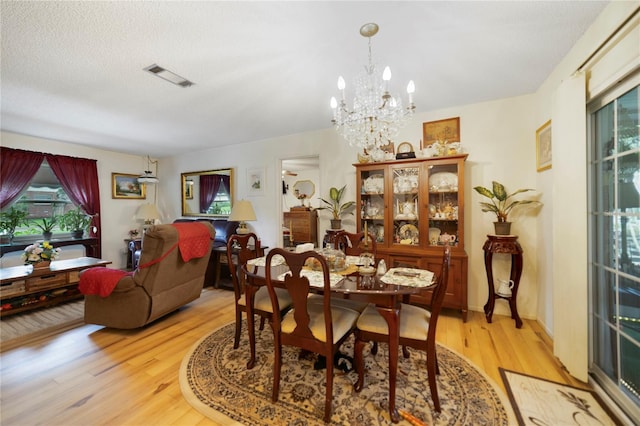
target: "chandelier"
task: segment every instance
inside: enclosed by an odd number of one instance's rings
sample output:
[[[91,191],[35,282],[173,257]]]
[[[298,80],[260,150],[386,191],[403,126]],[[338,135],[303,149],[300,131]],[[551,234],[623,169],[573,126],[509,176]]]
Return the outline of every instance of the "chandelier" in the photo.
[[[367,23],[360,28],[360,35],[368,38],[369,52],[369,62],[364,72],[355,79],[355,94],[352,105],[347,105],[345,95],[345,81],[341,75],[338,79],[338,87],[341,98],[339,105],[335,97],[331,98],[330,104],[333,111],[333,117],[332,122],[337,130],[348,142],[350,146],[362,148],[366,151],[372,151],[390,143],[400,128],[412,115],[414,111],[413,96],[416,88],[412,79],[407,85],[408,100],[408,106],[403,109],[401,96],[392,96],[389,90],[389,84],[391,77],[391,71],[387,65],[381,75],[372,60],[371,38],[378,32],[379,26],[374,23]]]

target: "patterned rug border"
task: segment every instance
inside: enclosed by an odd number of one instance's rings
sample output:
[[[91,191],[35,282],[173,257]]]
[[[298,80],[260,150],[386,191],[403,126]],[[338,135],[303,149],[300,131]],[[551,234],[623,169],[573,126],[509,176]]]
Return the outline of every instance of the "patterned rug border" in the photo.
[[[194,392],[190,385],[188,377],[188,370],[190,367],[190,362],[194,354],[207,338],[219,332],[226,327],[234,327],[234,322],[231,322],[208,333],[191,346],[185,355],[181,363],[179,373],[179,385],[184,398],[194,409],[210,419],[223,426],[234,425],[244,425],[240,421],[233,418],[234,413],[230,411],[226,413],[219,411],[214,405],[210,405],[202,401]],[[459,358],[468,365],[490,385],[506,415],[508,425],[516,424],[516,417],[509,399],[498,384],[490,377],[478,368],[466,357],[457,352],[438,343],[439,348],[450,353]],[[243,320],[243,327],[242,336],[246,336],[246,322]],[[246,342],[241,341],[240,346],[246,345]],[[323,424],[320,417],[317,424]],[[308,424],[301,420],[300,424]],[[276,404],[282,404],[281,400]]]

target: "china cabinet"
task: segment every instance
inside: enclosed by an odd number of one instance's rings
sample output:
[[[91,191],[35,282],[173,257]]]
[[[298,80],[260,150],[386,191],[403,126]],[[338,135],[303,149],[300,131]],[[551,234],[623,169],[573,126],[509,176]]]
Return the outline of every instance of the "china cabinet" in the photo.
[[[440,270],[443,245],[452,245],[451,265],[447,290],[444,302],[445,307],[461,310],[464,322],[467,314],[467,270],[468,258],[464,248],[464,166],[467,154],[444,157],[422,158],[384,162],[354,164],[356,169],[357,204],[359,211],[356,215],[358,231],[365,230],[374,236],[377,242],[378,257],[384,260],[389,267],[418,267],[436,272]],[[425,292],[411,297],[414,302],[429,305],[431,293]]]

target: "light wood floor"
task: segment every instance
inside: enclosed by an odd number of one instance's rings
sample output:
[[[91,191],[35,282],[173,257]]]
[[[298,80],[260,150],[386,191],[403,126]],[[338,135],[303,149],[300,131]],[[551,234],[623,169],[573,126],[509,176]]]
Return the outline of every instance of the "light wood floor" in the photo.
[[[132,331],[119,331],[92,325],[86,325],[3,351],[0,356],[1,400],[1,425],[15,425],[211,425],[215,424],[192,408],[182,397],[178,380],[179,366],[188,349],[209,332],[234,320],[231,291],[206,289],[201,298],[175,313],[143,329]],[[438,326],[438,341],[466,357],[505,391],[497,367],[509,369],[576,386],[585,386],[569,376],[552,354],[552,343],[536,322],[525,320],[522,328],[518,331],[509,317],[494,315],[493,324],[487,324],[483,314],[469,311],[468,321],[463,323],[459,314],[446,312]]]

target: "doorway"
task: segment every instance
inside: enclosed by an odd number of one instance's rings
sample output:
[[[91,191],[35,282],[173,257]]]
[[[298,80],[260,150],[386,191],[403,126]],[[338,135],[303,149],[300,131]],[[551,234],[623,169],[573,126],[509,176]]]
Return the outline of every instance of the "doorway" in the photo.
[[[285,247],[290,245],[290,230],[287,224],[284,220],[284,213],[303,206],[313,210],[319,207],[319,198],[322,191],[320,183],[320,159],[318,155],[313,155],[281,159],[282,192],[281,203],[280,216],[282,224],[279,242],[281,246]],[[309,225],[315,227],[317,233],[318,222]],[[319,241],[314,241],[316,247]]]

